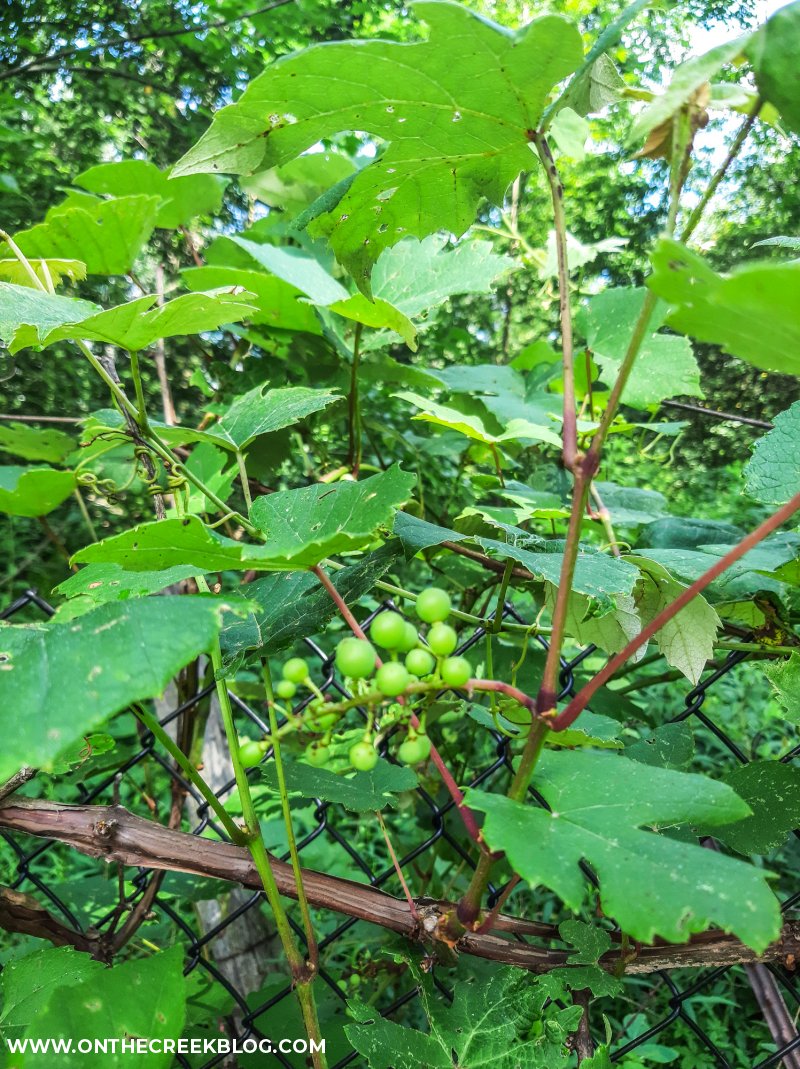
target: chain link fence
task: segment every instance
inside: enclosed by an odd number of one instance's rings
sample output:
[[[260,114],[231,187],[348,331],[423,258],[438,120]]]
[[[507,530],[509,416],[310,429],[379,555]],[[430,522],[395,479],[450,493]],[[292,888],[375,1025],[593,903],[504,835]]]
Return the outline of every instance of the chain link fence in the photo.
[[[772,979],[772,1009],[756,996],[749,965],[663,971],[626,979],[625,1003],[640,1017],[636,1035],[611,1037],[612,1061],[619,1062],[638,1050],[645,1064],[672,1061],[667,1045],[680,1029],[695,1036],[708,1059],[692,1063],[734,1069],[739,1066],[761,1069],[782,1064],[790,1069],[800,1068],[800,1039],[792,1023],[800,1011],[800,992],[793,973],[786,963],[760,966]],[[264,1020],[291,995],[290,983],[278,984],[262,999],[236,985],[215,952],[248,917],[262,930],[271,926],[261,908],[262,894],[240,890],[228,909],[211,922],[181,907],[179,896],[167,893],[169,873],[149,905],[153,915],[167,918],[177,929],[186,949],[186,975],[204,973],[227,992],[232,1005],[226,1011],[228,1029],[241,1039],[266,1037]],[[15,860],[14,870],[3,878],[13,890],[30,891],[74,929],[85,932],[89,922],[98,931],[120,919],[117,905],[88,920],[64,892],[78,855],[57,843],[3,832],[3,838]],[[185,794],[184,824],[189,817],[192,834],[227,839],[200,795],[157,747],[152,735],[142,730],[135,751],[118,767],[77,786],[78,803],[109,803],[117,800],[120,778],[155,763]],[[338,806],[318,800],[312,807],[313,820],[296,845],[307,857],[324,841],[329,854],[339,855],[349,876],[354,868],[365,883],[398,891],[394,866],[378,867],[352,834],[352,822]],[[472,866],[474,862],[451,799],[440,801],[418,786],[420,841],[398,859],[402,870],[444,851],[450,865]],[[686,695],[684,708],[671,722],[689,721],[694,731],[715,737],[736,762],[747,763],[747,754],[703,709],[710,690],[748,656],[735,650]],[[348,917],[323,932],[320,941],[320,982],[342,1003],[348,997],[353,970],[337,951],[348,942],[347,933],[360,921]],[[737,1020],[743,1012],[758,1023],[763,1034],[747,1051],[735,1036],[724,1050],[710,1026],[722,998],[711,995],[723,979],[729,981],[727,1000],[735,999]],[[321,690],[350,697],[335,672],[332,655],[311,639],[304,640]],[[493,731],[493,758],[468,778],[472,787],[506,776],[510,767],[507,737]],[[53,608],[32,589],[0,613],[0,618],[27,621],[52,616]],[[198,686],[190,696],[159,717],[167,731],[213,695],[213,684]],[[374,1006],[384,1017],[395,1017],[418,993],[411,986],[383,1002],[378,998]],[[561,665],[562,697],[574,692],[574,673],[595,648],[589,647]],[[236,694],[230,696],[242,724],[249,720],[258,734],[269,732],[263,717]],[[152,870],[138,869],[124,905],[133,908],[157,876]],[[598,1040],[604,1039],[602,1014],[595,1007],[609,1009],[607,998],[593,1002],[590,1019]],[[195,1069],[210,1069],[228,1057],[221,1054],[201,1064],[177,1055],[175,1063]],[[332,1069],[357,1064],[359,1056],[351,1051],[332,1061]],[[223,801],[236,789],[232,775],[214,789]],[[67,875],[63,884],[54,884],[52,851],[60,852],[58,868]],[[800,903],[800,889],[781,903],[785,915]],[[478,628],[461,647],[460,653],[480,642],[486,632]],[[275,1052],[276,1063],[294,1069],[301,1063]],[[778,759],[788,763],[800,755],[800,743]],[[775,998],[784,1015],[784,1030],[775,1019]],[[451,998],[447,987],[433,975],[443,998]],[[492,887],[490,905],[503,890]],[[510,604],[505,613],[522,623]],[[87,874],[86,864],[81,864],[79,878]],[[535,640],[546,650],[546,642],[540,635]],[[303,930],[292,920],[300,941]],[[378,611],[394,608],[388,601]],[[384,739],[384,757],[391,758]]]

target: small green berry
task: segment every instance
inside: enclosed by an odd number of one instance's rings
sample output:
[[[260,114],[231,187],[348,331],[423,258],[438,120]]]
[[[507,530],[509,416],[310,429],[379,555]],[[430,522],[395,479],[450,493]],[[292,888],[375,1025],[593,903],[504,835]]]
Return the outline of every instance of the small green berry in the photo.
[[[421,649],[414,649],[409,652],[405,659],[405,666],[410,673],[419,678],[429,675],[434,670],[435,664],[435,659],[427,650]]]
[[[315,767],[321,767],[328,763],[331,753],[331,747],[320,743],[316,742],[310,744],[305,751],[305,760],[311,765]]]
[[[277,682],[275,689],[277,696],[284,700],[290,700],[296,695],[297,688],[294,682],[285,678]]]
[[[428,587],[418,594],[416,605],[416,611],[421,620],[427,623],[434,623],[444,621],[451,612],[451,603],[450,598],[446,591],[437,587]]]
[[[408,765],[420,764],[429,757],[432,747],[431,739],[425,733],[415,734],[408,736],[398,749],[397,756],[402,763]]]
[[[244,768],[248,768],[256,766],[261,760],[264,755],[264,751],[261,745],[256,741],[252,740],[248,740],[239,747],[238,755],[241,763]]]
[[[417,630],[412,623],[404,620],[404,630],[403,639],[397,648],[400,653],[407,653],[416,648],[419,644],[419,635]]]
[[[395,697],[403,692],[412,680],[406,668],[397,662],[388,662],[379,669],[375,678],[375,682],[379,691],[387,697]]]
[[[370,771],[377,765],[379,758],[378,754],[371,742],[363,740],[354,744],[350,749],[348,754],[350,763],[354,769],[365,772]]]
[[[456,631],[450,625],[440,622],[436,622],[429,630],[426,637],[431,650],[438,656],[448,657],[455,649],[457,645],[458,639]]]
[[[455,688],[463,687],[471,677],[472,671],[471,666],[465,658],[460,656],[453,656],[445,659],[440,668],[441,679],[448,685]]]
[[[285,662],[282,669],[282,675],[284,679],[295,684],[302,684],[308,677],[309,671],[307,662],[302,658],[298,657],[294,657]]]
[[[370,627],[370,638],[381,647],[390,650],[398,649],[403,641],[405,633],[405,621],[397,612],[385,611],[375,618]]]
[[[335,658],[336,666],[343,675],[354,679],[366,678],[372,674],[376,665],[377,655],[375,649],[368,641],[352,637],[344,638],[338,645]]]

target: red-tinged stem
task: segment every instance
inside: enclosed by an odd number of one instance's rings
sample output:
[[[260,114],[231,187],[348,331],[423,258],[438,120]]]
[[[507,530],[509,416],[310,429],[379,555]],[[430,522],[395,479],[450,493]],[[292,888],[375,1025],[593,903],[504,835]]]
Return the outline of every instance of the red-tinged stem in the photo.
[[[464,797],[453,776],[445,764],[436,747],[432,745],[430,756],[445,786],[453,801],[470,837],[480,846],[481,850],[485,850],[479,827],[473,813],[465,804]],[[320,566],[315,566],[312,570],[331,597],[343,618],[356,636],[367,640],[367,636],[326,573]],[[422,725],[413,710],[410,714],[410,722],[416,729]]]
[[[468,694],[475,690],[482,691],[489,691],[501,693],[517,701],[531,712],[536,717],[536,700],[512,685],[499,680],[481,679],[475,678],[468,681],[465,686]]]
[[[569,727],[586,707],[594,695],[634,653],[650,639],[698,594],[707,588],[710,584],[760,542],[784,523],[800,508],[800,492],[748,535],[685,590],[647,625],[643,630],[604,666],[578,693],[561,713],[550,724],[551,730],[560,731]]]

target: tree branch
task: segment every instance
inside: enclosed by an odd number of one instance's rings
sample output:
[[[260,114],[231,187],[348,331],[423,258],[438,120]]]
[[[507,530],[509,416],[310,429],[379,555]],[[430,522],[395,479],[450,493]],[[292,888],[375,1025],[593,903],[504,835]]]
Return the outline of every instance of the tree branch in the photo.
[[[172,830],[130,813],[121,806],[79,806],[37,800],[11,799],[0,805],[0,828],[63,842],[86,855],[117,863],[218,878],[261,891],[261,881],[247,849]],[[303,869],[303,881],[310,904],[372,923],[414,940],[437,942],[455,905],[425,898],[414,900],[420,924],[413,917],[408,903],[367,885]],[[778,939],[760,956],[726,934],[713,930],[693,937],[687,944],[641,947],[626,967],[626,974],[644,974],[668,968],[703,967],[761,961],[780,961],[792,955],[800,957],[800,923],[787,923]],[[565,966],[569,951],[551,950],[504,938],[495,934],[466,932],[457,943],[460,952],[541,973]],[[532,934],[549,940],[559,938],[555,927],[502,915],[494,921],[494,931],[518,935]],[[296,899],[297,889],[291,866],[271,857],[270,862],[279,892],[285,896]],[[609,971],[619,963],[619,953],[611,950],[599,963]]]

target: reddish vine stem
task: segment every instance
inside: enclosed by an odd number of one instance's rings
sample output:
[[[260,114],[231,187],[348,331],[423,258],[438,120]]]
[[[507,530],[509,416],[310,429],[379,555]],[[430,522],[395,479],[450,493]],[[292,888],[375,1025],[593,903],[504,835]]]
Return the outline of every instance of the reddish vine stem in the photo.
[[[465,803],[464,796],[435,746],[432,746],[430,755],[448,792],[452,799],[470,837],[482,850],[486,850],[475,816]],[[367,640],[367,636],[324,570],[319,565],[311,569],[333,600],[346,623],[357,637]],[[410,720],[415,729],[420,727],[420,720],[413,711],[410,714]]]
[[[593,696],[636,651],[647,642],[675,615],[725,571],[770,534],[776,530],[800,509],[800,492],[779,509],[740,542],[686,589],[617,654],[584,686],[560,714],[551,721],[551,730],[559,731],[569,727],[586,707]]]

